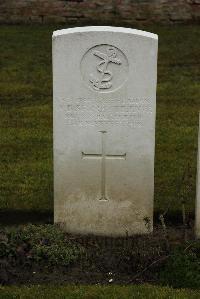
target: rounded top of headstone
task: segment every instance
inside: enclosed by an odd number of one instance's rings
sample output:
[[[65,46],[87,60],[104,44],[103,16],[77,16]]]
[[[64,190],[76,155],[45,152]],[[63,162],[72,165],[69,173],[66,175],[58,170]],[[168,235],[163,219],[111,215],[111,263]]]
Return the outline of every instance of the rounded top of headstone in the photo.
[[[53,38],[56,37],[74,33],[96,32],[110,32],[123,33],[136,35],[144,37],[151,38],[156,40],[158,39],[158,35],[156,34],[140,30],[128,28],[121,27],[107,26],[85,26],[81,27],[77,27],[59,30],[54,31],[53,34]]]

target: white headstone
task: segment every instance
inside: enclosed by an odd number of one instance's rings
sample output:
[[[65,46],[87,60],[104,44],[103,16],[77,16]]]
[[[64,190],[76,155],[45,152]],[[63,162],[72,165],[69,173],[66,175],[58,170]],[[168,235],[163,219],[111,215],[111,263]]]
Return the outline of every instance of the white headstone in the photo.
[[[195,215],[195,232],[196,238],[200,239],[200,113],[199,116],[199,128],[198,143],[198,147],[197,164],[197,178],[196,187],[197,185],[196,192],[196,198]]]
[[[143,31],[124,28],[100,27],[75,28],[56,31],[53,35],[53,73],[54,107],[54,179],[55,223],[61,223],[68,232],[114,236],[122,236],[152,232],[153,223],[154,156],[156,95],[157,63],[157,35]]]

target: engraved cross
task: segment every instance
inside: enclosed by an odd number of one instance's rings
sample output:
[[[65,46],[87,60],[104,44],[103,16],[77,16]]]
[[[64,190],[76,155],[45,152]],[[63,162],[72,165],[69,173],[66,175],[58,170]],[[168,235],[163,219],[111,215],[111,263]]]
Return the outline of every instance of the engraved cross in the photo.
[[[108,200],[107,196],[106,195],[106,160],[109,159],[121,159],[125,160],[126,158],[126,153],[119,155],[107,155],[106,152],[106,131],[100,131],[102,140],[102,153],[100,154],[87,154],[83,152],[82,153],[82,159],[101,159],[101,196],[100,200]]]

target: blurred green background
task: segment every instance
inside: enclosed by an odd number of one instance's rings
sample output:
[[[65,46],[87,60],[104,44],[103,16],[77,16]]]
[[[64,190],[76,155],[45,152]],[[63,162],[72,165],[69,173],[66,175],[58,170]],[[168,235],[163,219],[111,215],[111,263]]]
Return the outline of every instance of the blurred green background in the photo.
[[[51,55],[51,35],[54,30],[59,29],[59,25],[23,25],[11,26],[1,25],[0,32],[0,135],[0,204],[1,216],[9,211],[27,213],[31,211],[36,214],[42,211],[52,214],[53,210],[53,169],[52,126],[52,78]],[[141,29],[159,34],[158,78],[157,97],[156,144],[155,175],[155,212],[164,211],[170,202],[169,214],[176,214],[181,212],[181,199],[184,198],[187,202],[187,210],[193,213],[195,200],[196,165],[197,149],[198,115],[200,108],[200,31],[197,25],[182,26],[184,25],[164,26],[146,26]],[[183,173],[185,173],[185,178],[183,181]]]

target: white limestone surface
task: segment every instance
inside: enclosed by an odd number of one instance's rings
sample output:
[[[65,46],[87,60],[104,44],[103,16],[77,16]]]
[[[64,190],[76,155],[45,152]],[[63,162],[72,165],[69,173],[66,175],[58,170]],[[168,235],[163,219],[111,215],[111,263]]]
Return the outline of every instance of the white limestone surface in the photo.
[[[197,164],[197,173],[196,190],[196,198],[195,215],[195,234],[197,239],[200,239],[200,112],[199,115],[199,126],[198,143],[198,147]]]
[[[157,49],[158,40],[157,35],[143,31],[124,28],[97,26],[99,27],[84,27],[60,30],[53,33],[53,64],[54,130],[54,207],[55,223],[61,223],[67,232],[74,233],[103,235],[110,236],[122,236],[147,233],[151,232],[153,227],[154,166],[155,121],[156,105]]]

